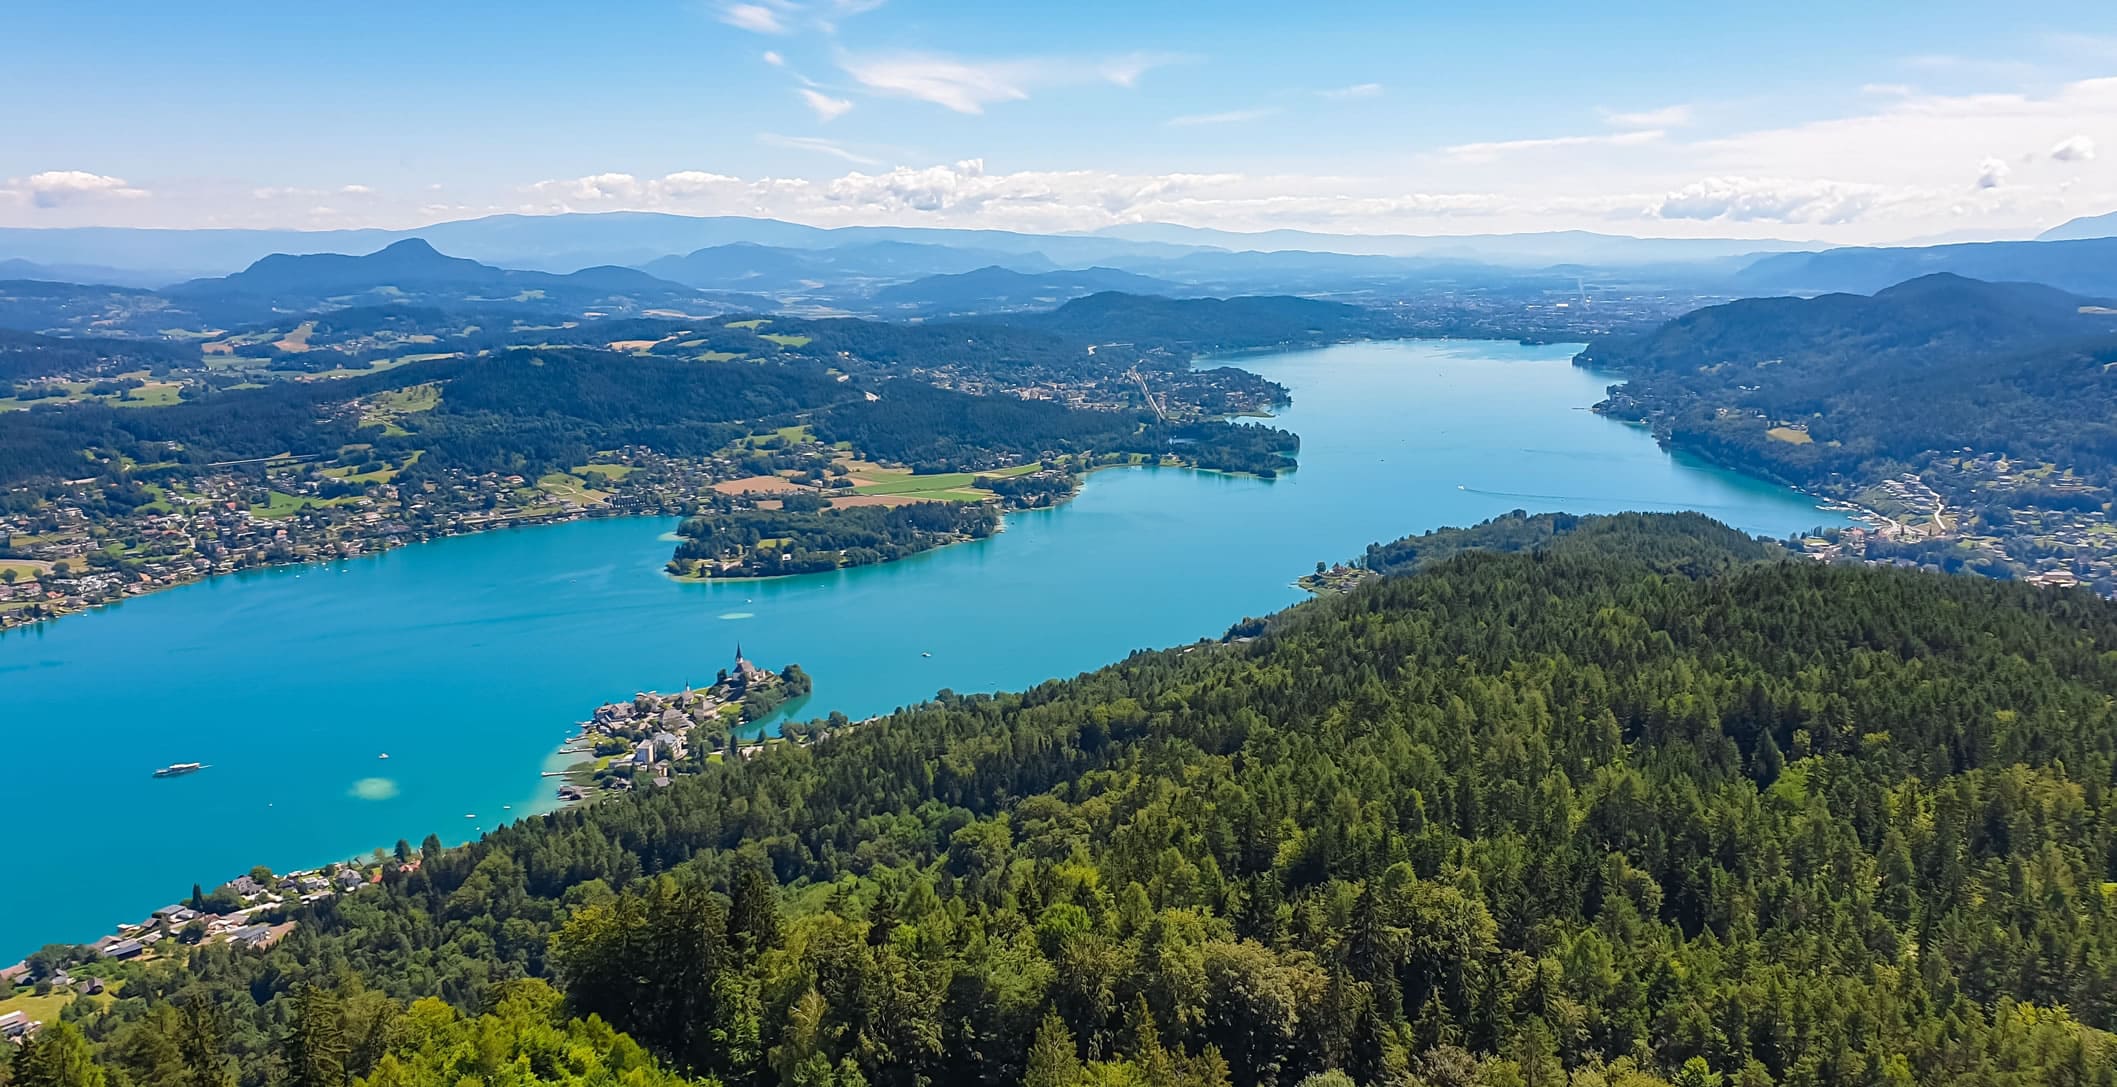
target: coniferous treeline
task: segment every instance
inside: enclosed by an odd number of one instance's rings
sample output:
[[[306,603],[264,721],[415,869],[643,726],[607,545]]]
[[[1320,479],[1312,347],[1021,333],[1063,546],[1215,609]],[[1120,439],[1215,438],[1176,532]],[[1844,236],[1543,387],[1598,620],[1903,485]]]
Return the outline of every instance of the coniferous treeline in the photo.
[[[803,746],[777,745],[640,795],[524,822],[459,850],[428,845],[377,889],[316,904],[284,943],[262,955],[206,947],[188,963],[140,967],[111,1011],[79,1017],[106,1067],[143,1083],[148,1059],[185,1035],[169,1009],[211,1008],[213,1051],[243,1085],[269,1083],[306,1019],[322,1042],[440,1010],[401,1002],[430,995],[467,1010],[502,1008],[507,978],[552,978],[573,1016],[599,1016],[677,1069],[730,1084],[1271,1084],[1512,1085],[2111,1084],[2117,1059],[2117,916],[2107,892],[2117,860],[2117,606],[2084,595],[1873,568],[1762,560],[1695,515],[1609,518],[1498,533],[1542,540],[1517,554],[1467,553],[1272,617],[1253,639],[1139,654],[1102,671],[1008,695],[941,698]],[[393,1084],[449,1084],[389,1028],[342,1067],[370,1078],[391,1053]]]

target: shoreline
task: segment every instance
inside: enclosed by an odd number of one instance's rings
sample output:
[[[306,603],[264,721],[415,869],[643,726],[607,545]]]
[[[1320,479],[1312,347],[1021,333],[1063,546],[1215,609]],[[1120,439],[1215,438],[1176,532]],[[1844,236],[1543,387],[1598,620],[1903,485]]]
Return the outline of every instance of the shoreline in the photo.
[[[444,531],[386,542],[349,554],[292,558],[227,569],[212,569],[166,582],[151,584],[134,592],[129,590],[117,599],[87,602],[76,607],[0,627],[0,645],[11,635],[39,630],[64,619],[99,612],[134,600],[224,579],[301,568],[325,569],[333,564],[383,556],[408,547],[500,531],[571,523],[585,520],[669,516],[661,513],[627,511],[598,506],[520,517],[494,518],[457,531]]]
[[[553,813],[561,807],[554,795],[558,782],[540,775],[545,771],[563,771],[579,760],[577,756],[562,753],[557,749],[565,745],[564,740],[539,741],[533,738],[537,720],[564,725],[566,721],[555,714],[549,717],[538,714],[524,731],[532,734],[525,737],[533,747],[520,778],[522,783],[507,811],[507,823],[517,822]],[[627,517],[657,516],[652,512],[596,508],[568,512],[564,515],[538,519],[511,519],[505,522],[480,524],[474,531],[445,534],[426,539],[405,540],[404,544],[438,542],[443,539],[481,535],[501,528],[533,528],[589,520],[616,520]],[[1189,472],[1236,476],[1244,473],[1159,462],[1155,463],[1116,463],[1095,466],[1084,471],[1081,477],[1093,476],[1104,468],[1143,467],[1179,467]],[[449,819],[437,819],[421,830],[435,830],[443,833],[444,839],[468,833],[471,839],[490,832],[489,827],[472,828]],[[745,747],[774,742],[770,731],[775,718],[764,718],[758,730],[763,735],[758,739],[743,742]],[[308,562],[297,561],[235,572],[270,571],[288,566],[323,565],[324,561]],[[1062,501],[1047,507],[1035,507],[1040,511],[1056,510],[1070,504],[1082,492],[1082,487]],[[290,851],[291,856],[322,862],[330,854]],[[947,551],[947,546],[927,550],[919,554],[940,554]],[[577,730],[567,729],[563,735],[569,739],[577,735]],[[806,576],[789,574],[772,576],[778,578]],[[1271,580],[1282,583],[1286,580],[1282,574]],[[384,550],[379,549],[366,554],[382,554]],[[713,580],[762,580],[758,579],[708,579]],[[482,811],[486,802],[477,805]],[[845,572],[851,568],[841,568],[838,572]],[[539,755],[534,748],[544,749]],[[4,644],[4,636],[0,636],[0,644]]]

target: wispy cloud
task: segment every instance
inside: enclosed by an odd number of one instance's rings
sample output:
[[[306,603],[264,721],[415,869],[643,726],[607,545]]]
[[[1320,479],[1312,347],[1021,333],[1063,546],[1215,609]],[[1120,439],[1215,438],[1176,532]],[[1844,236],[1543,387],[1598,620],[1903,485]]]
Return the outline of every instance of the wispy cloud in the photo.
[[[1381,95],[1384,91],[1384,86],[1378,82],[1364,82],[1341,87],[1320,90],[1316,92],[1319,97],[1338,100],[1368,98]]]
[[[1002,59],[968,59],[930,52],[841,57],[840,65],[847,75],[873,93],[929,102],[963,114],[980,114],[990,105],[1027,99],[1033,90],[1044,87],[1099,82],[1132,88],[1146,72],[1179,59],[1166,54],[1132,54],[1096,59],[1045,57]]]
[[[1606,123],[1613,127],[1628,129],[1664,129],[1682,127],[1690,124],[1693,118],[1693,107],[1687,104],[1676,104],[1654,109],[1630,112],[1603,110],[1602,115]]]
[[[763,34],[782,35],[791,32],[786,16],[791,12],[791,5],[743,2],[723,4],[718,11],[718,18],[723,22],[741,29]]]
[[[1260,107],[1212,113],[1185,115],[1170,118],[1165,124],[1172,127],[1185,127],[1244,123],[1278,115],[1285,111],[1278,107]]]
[[[768,50],[762,53],[762,59],[765,63],[774,67],[784,67],[786,62],[783,56],[776,51]]]
[[[1443,154],[1460,161],[1482,163],[1517,154],[1568,148],[1600,147],[1629,147],[1658,142],[1666,137],[1666,131],[1658,129],[1645,129],[1604,135],[1581,135],[1467,143],[1443,148]]]
[[[757,136],[758,142],[766,145],[821,154],[858,165],[871,166],[880,165],[880,160],[851,150],[834,141],[818,137],[784,135],[775,133],[762,133]]]
[[[845,114],[854,108],[854,103],[846,99],[834,97],[813,89],[804,87],[797,90],[797,93],[822,122],[829,122]]]

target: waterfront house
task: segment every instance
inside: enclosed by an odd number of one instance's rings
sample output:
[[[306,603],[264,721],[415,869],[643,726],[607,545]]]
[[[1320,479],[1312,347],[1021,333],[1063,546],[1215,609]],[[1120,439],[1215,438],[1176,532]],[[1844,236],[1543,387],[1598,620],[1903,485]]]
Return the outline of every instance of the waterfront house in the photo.
[[[135,937],[116,941],[103,948],[100,953],[103,958],[124,960],[136,957],[145,951],[145,945]]]

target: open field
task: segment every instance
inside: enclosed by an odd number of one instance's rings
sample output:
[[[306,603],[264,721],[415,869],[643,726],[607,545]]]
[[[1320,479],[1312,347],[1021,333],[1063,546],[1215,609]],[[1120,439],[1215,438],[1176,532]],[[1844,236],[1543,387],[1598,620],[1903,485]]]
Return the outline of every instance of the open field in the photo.
[[[728,323],[725,327],[733,329],[757,330],[769,323],[768,319],[759,318]]]
[[[1004,477],[1025,475],[1038,470],[1039,465],[1031,464],[981,473],[949,473],[917,475],[907,469],[882,467],[865,462],[848,462],[848,467],[856,484],[853,493],[860,496],[915,496],[922,499],[954,501],[978,501],[991,497],[990,493],[975,489],[972,485],[979,476]]]
[[[288,518],[299,512],[307,502],[311,500],[274,490],[269,492],[269,503],[262,505],[253,504],[249,509],[252,516],[275,520]]]
[[[811,342],[811,337],[802,335],[767,333],[762,333],[759,338],[770,341],[784,347],[797,348],[805,346]]]
[[[314,334],[316,321],[305,321],[289,332],[281,339],[275,342],[274,346],[282,351],[290,353],[304,353],[310,350],[309,338]]]
[[[725,494],[770,493],[783,493],[809,491],[813,489],[779,476],[754,476],[724,481],[712,485],[715,491]]]
[[[1797,445],[1812,444],[1813,439],[1806,431],[1783,426],[1770,428],[1766,432],[1767,436],[1775,440]]]
[[[539,478],[536,485],[540,489],[556,497],[569,499],[582,504],[599,504],[607,500],[609,495],[605,492],[588,488],[582,480],[566,473],[552,473]]]

